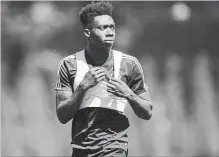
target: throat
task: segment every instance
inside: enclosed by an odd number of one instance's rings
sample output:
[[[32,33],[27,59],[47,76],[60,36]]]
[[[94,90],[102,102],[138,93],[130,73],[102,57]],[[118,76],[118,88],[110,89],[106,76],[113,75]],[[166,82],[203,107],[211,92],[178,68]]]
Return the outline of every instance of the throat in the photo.
[[[112,52],[111,51],[107,52],[102,52],[104,51],[100,52],[101,51],[97,52],[99,51],[88,52],[86,49],[85,51],[85,56],[87,63],[92,65],[93,66],[100,66],[107,62],[107,61],[110,57]]]

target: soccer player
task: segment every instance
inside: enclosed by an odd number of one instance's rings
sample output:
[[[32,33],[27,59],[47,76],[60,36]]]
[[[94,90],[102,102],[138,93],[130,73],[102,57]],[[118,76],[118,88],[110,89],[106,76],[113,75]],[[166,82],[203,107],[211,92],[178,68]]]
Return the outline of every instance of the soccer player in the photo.
[[[66,57],[61,60],[58,69],[58,73],[56,85],[56,102],[57,116],[60,122],[64,124],[73,119],[72,124],[72,139],[71,146],[73,149],[72,157],[98,157],[113,156],[118,157],[123,156],[127,156],[128,152],[128,133],[129,121],[124,111],[127,105],[131,106],[137,116],[142,119],[149,120],[152,115],[152,104],[150,99],[147,85],[145,84],[143,70],[138,60],[134,57],[112,49],[115,38],[115,24],[112,16],[113,8],[111,2],[99,2],[90,3],[81,9],[79,15],[84,28],[84,33],[87,38],[87,44],[85,49]]]

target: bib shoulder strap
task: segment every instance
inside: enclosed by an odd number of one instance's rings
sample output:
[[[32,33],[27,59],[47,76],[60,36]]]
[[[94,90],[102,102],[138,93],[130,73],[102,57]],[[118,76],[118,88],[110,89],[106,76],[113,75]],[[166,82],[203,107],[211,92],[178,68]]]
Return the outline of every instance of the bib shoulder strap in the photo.
[[[122,56],[122,52],[114,50],[113,49],[114,63],[114,76],[115,78],[119,78],[120,64],[121,64]]]
[[[74,55],[76,56],[77,70],[76,75],[74,81],[74,86],[73,84],[74,90],[76,90],[76,89],[84,77],[87,72],[89,71],[89,66],[88,66],[85,58],[85,54],[84,50],[78,52]]]
[[[85,63],[86,63],[85,54],[84,50],[80,51],[75,53],[76,59],[77,61],[81,61]]]

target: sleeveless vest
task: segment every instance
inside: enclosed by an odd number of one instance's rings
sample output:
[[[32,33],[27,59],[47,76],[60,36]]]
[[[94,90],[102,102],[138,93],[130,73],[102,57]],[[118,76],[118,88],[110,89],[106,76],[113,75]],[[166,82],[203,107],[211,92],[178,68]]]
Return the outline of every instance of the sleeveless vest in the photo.
[[[111,109],[119,111],[124,113],[125,108],[128,102],[125,98],[119,97],[116,96],[111,93],[107,92],[107,87],[105,79],[93,87],[88,89],[84,97],[80,106],[80,110],[81,109],[88,107],[99,107]],[[74,90],[76,90],[78,86],[83,79],[85,75],[89,70],[89,67],[86,61],[85,56],[85,51],[81,51],[76,53],[76,56],[77,70],[74,82]],[[120,70],[120,65],[122,57],[122,52],[117,51],[113,50],[114,68],[114,78],[120,78],[119,72]]]

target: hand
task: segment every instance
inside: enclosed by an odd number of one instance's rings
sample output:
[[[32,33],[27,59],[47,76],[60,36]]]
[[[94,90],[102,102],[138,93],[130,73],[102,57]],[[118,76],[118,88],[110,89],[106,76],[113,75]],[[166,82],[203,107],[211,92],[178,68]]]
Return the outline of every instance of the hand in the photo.
[[[86,88],[90,88],[94,86],[106,77],[104,76],[106,75],[104,70],[99,67],[97,67],[90,69],[85,75],[85,76],[81,83]]]
[[[126,83],[121,80],[115,78],[111,78],[109,82],[107,84],[108,89],[106,90],[111,93],[112,93],[117,96],[127,98],[130,94],[132,92],[131,90]]]

